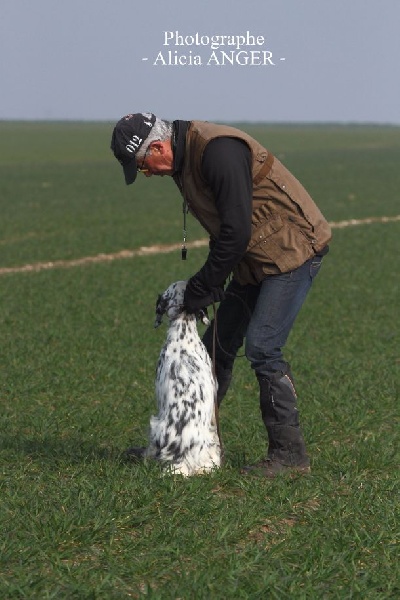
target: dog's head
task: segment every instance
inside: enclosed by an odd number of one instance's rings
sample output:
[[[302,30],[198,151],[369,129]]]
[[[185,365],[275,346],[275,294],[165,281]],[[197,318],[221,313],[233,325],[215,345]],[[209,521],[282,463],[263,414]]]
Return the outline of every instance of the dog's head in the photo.
[[[156,317],[154,327],[158,327],[161,323],[164,314],[166,314],[169,320],[176,318],[179,314],[183,312],[184,302],[184,294],[187,283],[186,281],[179,281],[172,284],[160,295],[158,297],[156,304]]]
[[[187,283],[187,281],[177,281],[169,286],[160,296],[159,294],[156,304],[156,318],[154,324],[155,328],[161,325],[163,316],[166,315],[169,320],[173,320],[184,311],[184,295]],[[209,321],[206,309],[202,309],[196,314],[196,318],[202,321],[202,324],[209,325]]]

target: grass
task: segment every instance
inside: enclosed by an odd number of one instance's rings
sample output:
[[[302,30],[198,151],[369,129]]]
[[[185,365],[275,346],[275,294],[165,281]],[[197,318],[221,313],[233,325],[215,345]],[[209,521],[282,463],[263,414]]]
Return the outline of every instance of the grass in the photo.
[[[127,465],[120,456],[131,443],[145,443],[148,420],[154,409],[154,367],[166,330],[152,328],[155,296],[174,280],[187,277],[203,263],[206,249],[190,250],[187,262],[180,261],[179,253],[32,273],[17,273],[0,276],[0,532],[0,599],[117,599],[131,598],[190,599],[304,599],[383,599],[399,597],[398,534],[398,402],[399,398],[398,257],[399,222],[336,229],[331,249],[289,340],[286,354],[296,376],[303,427],[313,465],[312,475],[268,481],[240,476],[239,467],[264,455],[265,445],[254,377],[245,359],[237,360],[233,385],[221,409],[221,425],[227,464],[217,473],[187,480],[161,476],[157,465]],[[118,164],[109,156],[109,124],[40,124],[0,123],[1,266],[80,257],[156,243],[180,242],[181,203],[170,180],[138,181],[134,189],[124,187]],[[387,127],[249,126],[307,185],[329,220],[398,215],[400,130]],[[189,233],[192,240],[205,235],[191,219]],[[22,148],[17,142],[22,132],[26,143]]]

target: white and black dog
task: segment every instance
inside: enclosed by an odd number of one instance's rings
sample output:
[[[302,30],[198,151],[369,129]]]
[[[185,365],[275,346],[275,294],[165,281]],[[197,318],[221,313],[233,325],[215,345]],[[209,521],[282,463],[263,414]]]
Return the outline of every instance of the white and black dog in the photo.
[[[207,472],[221,465],[221,449],[215,416],[216,381],[214,376],[210,357],[198,334],[195,315],[186,313],[183,308],[186,281],[178,281],[168,287],[157,300],[155,327],[160,326],[164,313],[170,321],[166,340],[157,363],[155,388],[159,415],[151,417],[150,422],[149,444],[144,453],[145,457],[157,459],[170,468],[172,472],[186,476]],[[207,325],[208,320],[204,314]]]

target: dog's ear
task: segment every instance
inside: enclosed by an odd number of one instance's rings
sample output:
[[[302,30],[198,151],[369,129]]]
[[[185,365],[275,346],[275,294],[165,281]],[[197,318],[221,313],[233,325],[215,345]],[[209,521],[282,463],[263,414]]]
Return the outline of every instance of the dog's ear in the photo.
[[[156,328],[160,326],[162,322],[162,318],[166,311],[167,307],[167,301],[162,295],[158,295],[157,301],[156,302],[156,306],[155,310],[156,314],[156,318],[154,324],[154,328]]]

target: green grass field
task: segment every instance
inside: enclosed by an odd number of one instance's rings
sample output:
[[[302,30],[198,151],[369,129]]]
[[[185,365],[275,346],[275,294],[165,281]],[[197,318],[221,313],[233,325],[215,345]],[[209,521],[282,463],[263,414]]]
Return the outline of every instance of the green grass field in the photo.
[[[161,477],[157,465],[128,465],[120,458],[128,445],[145,443],[149,416],[155,411],[154,370],[167,326],[153,330],[155,298],[173,281],[190,276],[201,266],[207,249],[190,250],[185,263],[178,252],[68,268],[0,274],[0,489],[0,599],[122,599],[128,598],[185,599],[383,599],[400,597],[398,416],[400,351],[399,336],[399,221],[335,228],[331,250],[290,338],[286,355],[296,376],[302,423],[312,461],[312,475],[271,481],[239,475],[240,465],[264,456],[266,439],[259,414],[256,382],[246,359],[236,361],[234,383],[219,414],[227,464],[212,475],[191,478]],[[182,203],[172,180],[139,177],[135,186],[124,186],[121,169],[109,150],[112,124],[80,123],[0,123],[0,268],[79,258],[155,244],[180,243],[182,230]],[[399,215],[400,129],[392,127],[244,125],[302,180],[330,221]],[[188,228],[189,242],[206,236],[192,218]]]

